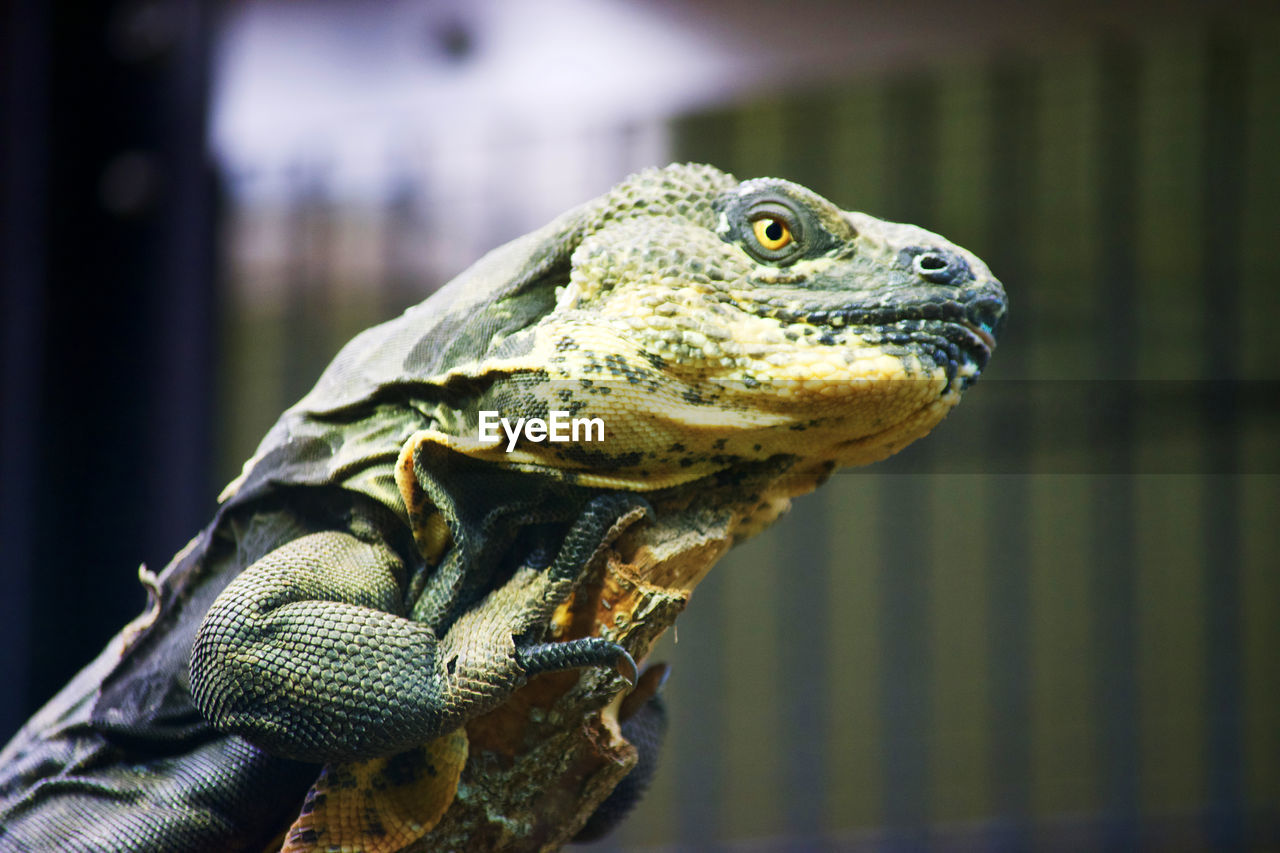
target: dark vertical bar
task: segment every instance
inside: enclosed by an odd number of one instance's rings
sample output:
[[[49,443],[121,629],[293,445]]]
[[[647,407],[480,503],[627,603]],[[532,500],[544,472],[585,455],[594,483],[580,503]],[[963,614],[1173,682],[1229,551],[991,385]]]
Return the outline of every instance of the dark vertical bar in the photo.
[[[783,177],[814,189],[825,196],[842,171],[851,168],[846,152],[836,150],[832,133],[813,134],[814,127],[830,123],[839,97],[833,93],[825,92],[819,94],[796,95],[786,99],[783,104],[784,142],[774,176]]]
[[[324,177],[314,166],[304,166],[290,174],[291,207],[289,211],[286,285],[283,328],[290,329],[290,345],[284,350],[282,392],[285,398],[280,408],[291,405],[313,387],[323,368],[335,351],[329,320],[333,312],[329,275],[332,268],[333,234],[332,207],[323,187]]]
[[[1215,851],[1243,850],[1242,711],[1239,565],[1241,558],[1237,477],[1241,460],[1238,433],[1238,403],[1233,380],[1239,378],[1240,244],[1247,89],[1246,58],[1237,39],[1215,32],[1208,43],[1203,188],[1205,218],[1202,282],[1204,375],[1220,381],[1207,382],[1202,417],[1207,425],[1205,445],[1209,474],[1204,480],[1204,541],[1207,704],[1206,731],[1208,810],[1206,833]]]
[[[30,695],[32,644],[30,615],[32,596],[30,573],[33,562],[33,496],[40,473],[31,449],[37,442],[37,410],[43,338],[44,215],[47,126],[47,51],[48,5],[40,0],[14,0],[4,6],[0,61],[4,65],[0,133],[0,227],[0,540],[5,553],[0,565],[0,675],[8,688],[0,692],[0,743],[20,725],[35,698]]]
[[[1106,812],[1100,843],[1103,850],[1135,850],[1139,829],[1139,736],[1136,687],[1136,612],[1133,465],[1135,298],[1137,270],[1135,251],[1138,84],[1138,59],[1133,44],[1105,45],[1100,56],[1098,163],[1098,292],[1102,297],[1097,339],[1101,405],[1090,433],[1105,475],[1096,479],[1093,509],[1092,592],[1098,653],[1096,690],[1099,713],[1099,751],[1103,776],[1101,796]]]
[[[926,848],[930,813],[929,772],[933,704],[927,616],[929,543],[932,519],[928,504],[929,492],[921,476],[889,475],[882,478],[880,514],[880,590],[883,628],[882,707],[885,753],[883,809],[890,836],[888,847],[897,851]],[[888,93],[886,130],[889,135],[888,218],[918,223],[929,223],[933,193],[936,152],[934,142],[936,88],[929,79],[913,78],[893,82]],[[927,469],[932,454],[927,445],[913,449]]]
[[[416,272],[409,250],[422,232],[419,202],[424,196],[423,188],[407,174],[401,174],[397,178],[387,203],[383,232],[385,276],[378,293],[383,304],[380,316],[391,317],[427,296],[430,289]]]
[[[213,504],[206,491],[208,400],[210,382],[208,292],[212,285],[207,161],[203,157],[208,33],[198,0],[169,3],[52,4],[49,9],[44,167],[45,213],[37,226],[43,230],[44,346],[27,369],[39,370],[39,393],[29,414],[37,425],[31,451],[39,472],[27,497],[33,533],[29,564],[31,645],[41,657],[31,671],[31,706],[55,692],[145,601],[133,575],[140,561],[157,567],[206,520],[191,507]]]
[[[786,721],[789,739],[783,751],[784,774],[780,794],[785,797],[784,817],[790,841],[822,838],[826,820],[824,810],[828,765],[829,698],[826,688],[829,679],[839,676],[829,671],[827,611],[830,585],[828,581],[831,557],[826,543],[829,539],[827,505],[820,495],[800,499],[799,511],[787,518],[779,531],[783,553],[787,555],[788,565],[776,567],[786,575],[779,603],[784,642],[782,667],[788,676],[788,689],[781,691],[782,719]]]
[[[989,771],[996,813],[988,842],[991,850],[1025,850],[1031,847],[1030,653],[1031,641],[1029,568],[1031,564],[1029,480],[1021,472],[1030,470],[1029,411],[1011,394],[1001,394],[990,400],[998,405],[990,418],[986,444],[990,457],[1002,460],[1005,471],[1019,472],[992,478],[985,535],[989,552],[987,576],[989,632],[991,749]],[[1024,64],[994,66],[990,75],[991,130],[989,207],[992,263],[1012,293],[1030,293],[1032,265],[1026,251],[1034,187],[1037,116],[1034,109],[1032,68]],[[1019,299],[1015,294],[1012,319],[999,345],[1003,353],[997,369],[1002,380],[1020,383],[1026,376],[1033,336],[1024,334],[1026,320],[1019,321]]]
[[[212,450],[214,443],[215,331],[217,327],[215,218],[218,207],[214,173],[207,145],[207,106],[210,76],[212,13],[202,0],[173,0],[168,7],[172,36],[167,74],[158,82],[157,99],[168,120],[156,156],[167,187],[154,261],[155,326],[152,347],[148,454],[163,462],[147,466],[150,508],[141,553],[163,561],[210,518],[217,497],[212,481]],[[143,6],[131,14],[149,14]]]
[[[928,603],[927,570],[930,514],[925,504],[926,492],[917,475],[887,475],[881,487],[879,514],[884,545],[880,554],[880,590],[883,658],[882,663],[882,728],[885,738],[884,752],[883,809],[891,850],[920,850],[926,848],[930,805],[928,776],[932,702],[930,687],[929,633],[924,611]]]
[[[724,611],[724,584],[733,582],[731,565],[720,564],[696,587],[689,610],[680,617],[678,660],[670,675],[671,719],[663,754],[679,761],[675,786],[676,809],[672,819],[674,837],[680,839],[683,849],[695,851],[722,849],[725,776],[721,722],[729,712],[724,701],[724,655],[733,653],[724,645],[722,623],[734,615]]]

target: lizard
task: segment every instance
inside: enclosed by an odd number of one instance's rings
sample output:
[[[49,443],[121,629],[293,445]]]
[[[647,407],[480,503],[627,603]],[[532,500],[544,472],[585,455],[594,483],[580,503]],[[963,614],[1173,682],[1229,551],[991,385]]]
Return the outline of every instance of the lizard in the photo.
[[[924,229],[842,209],[805,187],[774,177],[741,181],[709,165],[675,164],[641,172],[537,230],[489,253],[428,299],[348,342],[304,398],[284,413],[221,496],[215,518],[157,575],[140,569],[150,605],[0,750],[0,850],[552,849],[574,834],[637,760],[617,722],[656,689],[651,669],[627,702],[636,662],[684,606],[694,585],[732,545],[762,530],[838,468],[881,460],[932,430],[984,370],[1005,320],[1005,289],[977,256]],[[540,441],[531,429],[510,442],[481,435],[482,412],[546,422],[560,412],[604,422],[603,441]]]

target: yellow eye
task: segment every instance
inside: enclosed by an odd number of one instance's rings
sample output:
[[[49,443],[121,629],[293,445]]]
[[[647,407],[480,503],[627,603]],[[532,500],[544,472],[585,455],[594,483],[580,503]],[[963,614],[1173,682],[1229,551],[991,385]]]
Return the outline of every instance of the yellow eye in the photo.
[[[772,217],[763,217],[753,221],[752,226],[754,235],[761,247],[768,251],[778,251],[792,243],[793,237],[790,228],[780,219]]]

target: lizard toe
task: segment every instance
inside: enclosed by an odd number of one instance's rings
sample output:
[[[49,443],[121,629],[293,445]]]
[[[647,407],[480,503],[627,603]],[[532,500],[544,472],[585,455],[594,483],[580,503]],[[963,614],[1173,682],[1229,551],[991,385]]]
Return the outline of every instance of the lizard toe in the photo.
[[[588,637],[563,642],[541,643],[519,646],[516,650],[516,659],[528,678],[543,672],[566,670],[590,666],[610,666],[633,686],[637,680],[637,667],[631,655],[621,646],[614,642],[597,637]]]

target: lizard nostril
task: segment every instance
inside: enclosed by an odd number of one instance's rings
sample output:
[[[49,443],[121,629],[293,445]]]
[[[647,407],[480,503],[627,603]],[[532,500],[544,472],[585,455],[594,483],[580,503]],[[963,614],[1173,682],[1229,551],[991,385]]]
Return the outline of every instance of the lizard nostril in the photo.
[[[923,252],[916,256],[913,261],[914,271],[926,280],[933,283],[955,285],[960,283],[965,279],[968,272],[967,264],[958,256],[950,253],[939,251]]]

